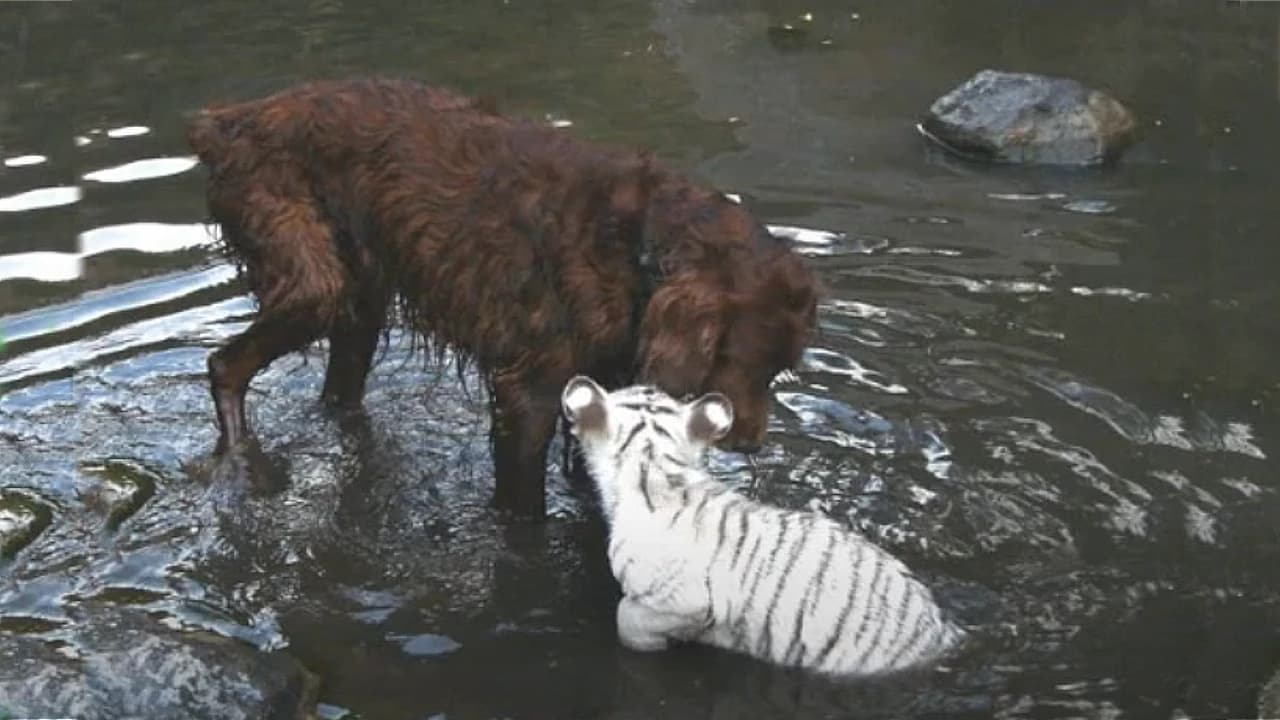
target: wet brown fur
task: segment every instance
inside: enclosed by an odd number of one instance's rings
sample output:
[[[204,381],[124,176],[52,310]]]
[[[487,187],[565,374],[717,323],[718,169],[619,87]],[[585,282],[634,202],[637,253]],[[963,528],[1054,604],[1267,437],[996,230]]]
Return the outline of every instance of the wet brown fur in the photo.
[[[406,80],[367,79],[307,83],[255,101],[207,107],[189,123],[188,141],[210,173],[206,201],[229,254],[242,268],[260,309],[252,326],[209,357],[210,379],[220,426],[219,453],[248,438],[243,398],[251,378],[277,358],[324,337],[331,341],[323,397],[335,406],[358,407],[378,340],[396,314],[436,349],[476,363],[490,390],[497,503],[532,514],[542,512],[546,450],[558,419],[560,390],[572,375],[583,372],[615,385],[643,379],[676,396],[717,390],[734,403],[735,424],[725,444],[742,449],[759,446],[767,421],[770,379],[796,363],[815,322],[816,284],[804,262],[736,203],[662,166],[647,154],[572,140],[564,131],[500,116],[491,104]]]

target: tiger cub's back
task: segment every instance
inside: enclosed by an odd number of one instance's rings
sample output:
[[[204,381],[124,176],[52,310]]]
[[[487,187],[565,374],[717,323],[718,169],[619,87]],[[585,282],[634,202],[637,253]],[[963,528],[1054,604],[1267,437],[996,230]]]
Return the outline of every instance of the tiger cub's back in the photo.
[[[930,590],[899,560],[856,533],[817,513],[788,511],[748,500],[737,494],[716,504],[720,513],[681,513],[683,521],[714,525],[710,528],[691,528],[693,537],[715,538],[721,547],[713,554],[708,573],[716,625],[706,639],[713,644],[752,655],[780,665],[803,667],[832,675],[870,675],[904,669],[934,661],[958,645],[965,632],[944,617]]]

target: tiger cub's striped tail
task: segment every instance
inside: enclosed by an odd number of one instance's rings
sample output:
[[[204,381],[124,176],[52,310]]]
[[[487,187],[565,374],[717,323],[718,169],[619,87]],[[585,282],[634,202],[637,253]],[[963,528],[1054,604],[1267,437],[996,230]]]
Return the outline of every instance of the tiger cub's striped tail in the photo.
[[[703,452],[727,433],[734,419],[729,399],[714,393],[683,404],[652,387],[634,386],[607,393],[588,377],[577,376],[565,386],[561,403],[581,446],[610,526],[609,562],[624,595],[617,608],[618,638],[630,649],[648,651],[666,648],[672,640],[699,642],[746,654],[778,665],[802,667],[828,675],[874,675],[925,665],[939,660],[963,642],[967,633],[945,617],[929,589],[899,560],[861,536],[818,513],[790,511],[758,503],[712,480],[704,468]]]

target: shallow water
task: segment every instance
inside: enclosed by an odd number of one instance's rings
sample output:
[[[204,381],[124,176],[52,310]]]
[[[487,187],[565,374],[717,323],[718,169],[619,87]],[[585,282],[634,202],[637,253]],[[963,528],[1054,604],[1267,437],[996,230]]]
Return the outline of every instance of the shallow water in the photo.
[[[1280,6],[1258,3],[969,0],[964,3],[727,2],[723,1],[403,3],[312,0],[284,9],[238,0],[134,2],[0,4],[0,419],[0,529],[26,527],[0,561],[0,630],[54,630],[89,599],[142,604],[267,648],[285,647],[322,676],[324,712],[373,718],[1098,717],[1250,716],[1256,687],[1280,660],[1280,504],[1271,456],[1277,451],[1276,208]],[[203,464],[216,433],[203,370],[207,352],[248,323],[253,305],[207,245],[201,179],[182,141],[182,116],[205,102],[255,95],[305,77],[373,71],[412,74],[499,97],[505,107],[598,139],[642,144],[747,201],[779,232],[793,234],[828,286],[822,330],[797,376],[778,382],[770,439],[754,473],[739,457],[717,458],[724,479],[780,505],[818,507],[862,529],[926,574],[945,602],[979,630],[976,649],[930,677],[897,684],[834,688],[706,650],[640,658],[617,647],[601,526],[584,494],[552,475],[551,517],[545,526],[504,526],[492,517],[483,407],[446,369],[426,368],[395,342],[370,380],[367,423],[339,424],[316,407],[324,353],[285,358],[257,383],[249,403],[265,447],[288,465],[291,486],[278,497],[244,501],[211,480]],[[1118,168],[1099,171],[993,168],[960,163],[926,147],[912,127],[932,99],[985,66],[1068,74],[1115,92],[1143,117],[1143,140]]]

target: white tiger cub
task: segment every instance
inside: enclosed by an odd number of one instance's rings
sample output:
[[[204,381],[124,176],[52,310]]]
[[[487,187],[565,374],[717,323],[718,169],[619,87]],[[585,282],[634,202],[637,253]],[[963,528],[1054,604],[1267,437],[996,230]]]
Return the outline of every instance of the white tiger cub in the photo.
[[[705,643],[784,666],[801,667],[827,675],[873,675],[919,666],[939,659],[966,638],[966,632],[944,618],[929,589],[914,577],[904,564],[858,534],[817,513],[790,511],[758,503],[711,479],[703,467],[703,451],[732,428],[733,408],[726,397],[715,392],[684,404],[651,387],[634,385],[608,394],[590,378],[579,375],[570,380],[562,392],[562,407],[581,446],[610,528],[609,562],[624,594],[617,608],[617,629],[622,645],[637,651],[665,650],[670,639]]]

